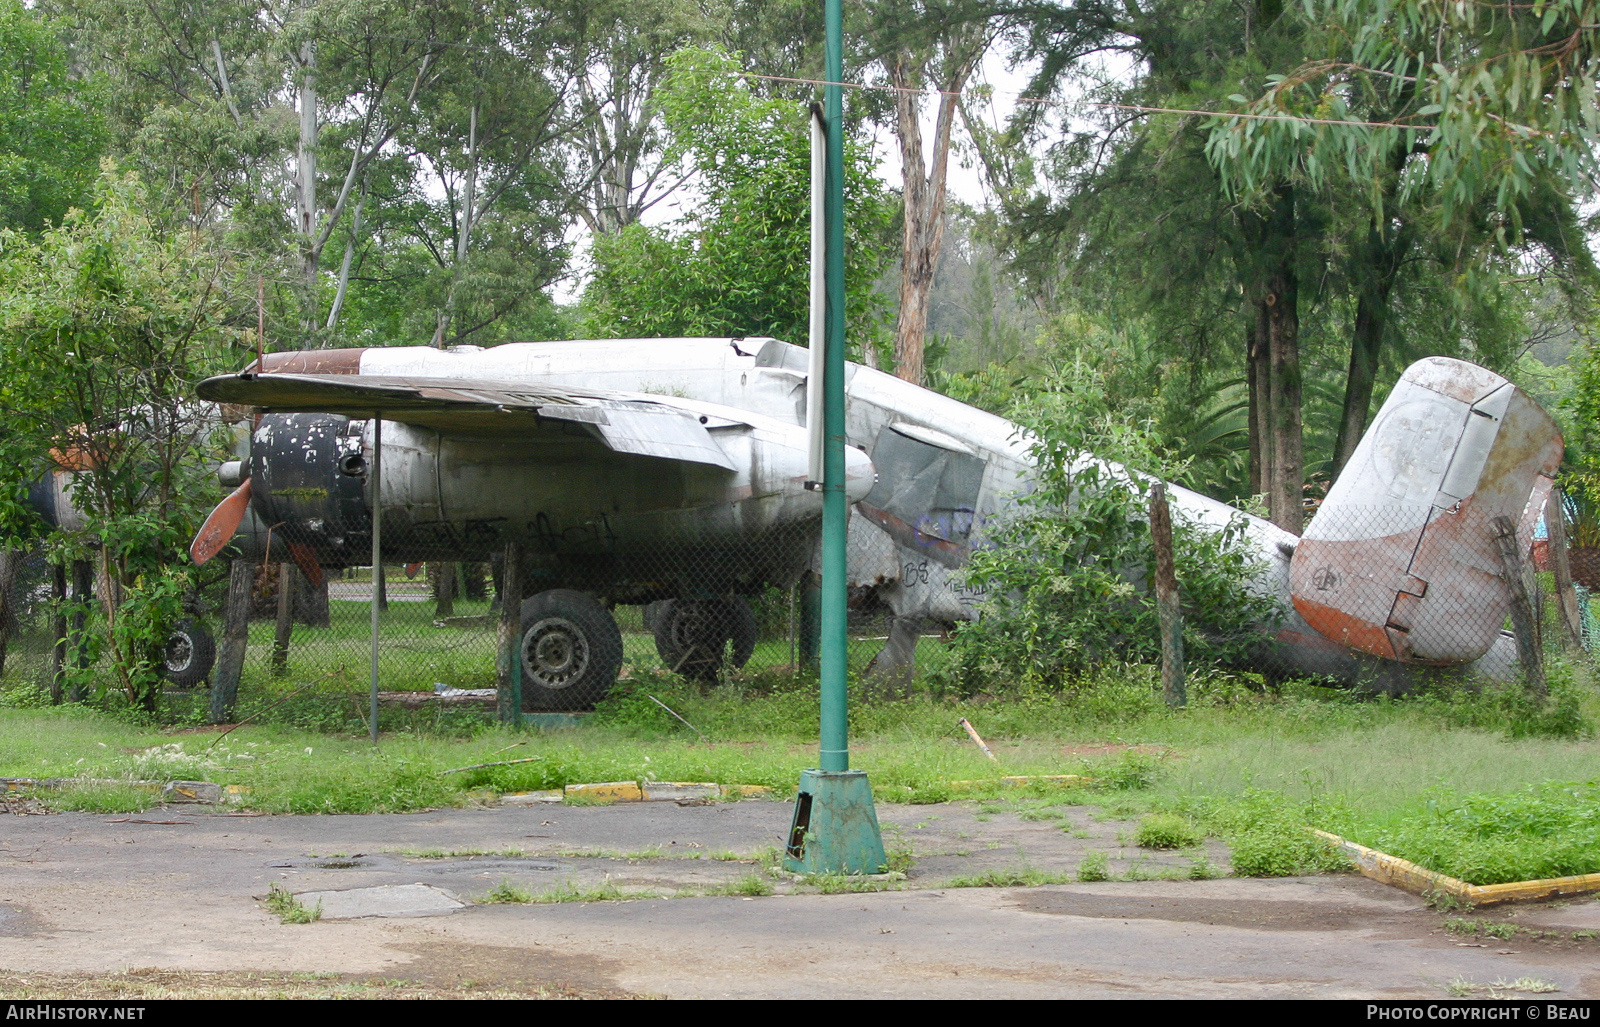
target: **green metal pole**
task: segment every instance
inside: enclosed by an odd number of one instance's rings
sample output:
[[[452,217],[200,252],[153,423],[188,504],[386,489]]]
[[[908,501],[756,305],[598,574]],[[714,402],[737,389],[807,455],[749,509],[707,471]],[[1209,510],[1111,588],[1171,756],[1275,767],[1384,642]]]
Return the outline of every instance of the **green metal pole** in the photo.
[[[846,535],[848,512],[844,452],[846,440],[845,385],[844,171],[842,97],[842,0],[826,0],[826,77],[823,120],[825,160],[822,219],[824,227],[822,414],[822,470],[823,474],[822,577],[820,593],[820,767],[802,771],[783,865],[792,872],[811,874],[876,874],[885,867],[885,855],[867,774],[849,768],[847,710]]]
[[[372,510],[371,643],[370,668],[370,735],[372,744],[378,745],[380,625],[379,591],[381,566],[381,412],[375,412],[373,419],[373,454],[371,476]]]
[[[825,16],[826,35],[824,105],[826,137],[825,221],[826,229],[825,291],[826,295],[824,394],[824,484],[820,662],[821,736],[820,769],[828,773],[849,770],[847,717],[846,534],[848,512],[845,488],[845,372],[844,181],[842,96],[842,0],[827,0]]]

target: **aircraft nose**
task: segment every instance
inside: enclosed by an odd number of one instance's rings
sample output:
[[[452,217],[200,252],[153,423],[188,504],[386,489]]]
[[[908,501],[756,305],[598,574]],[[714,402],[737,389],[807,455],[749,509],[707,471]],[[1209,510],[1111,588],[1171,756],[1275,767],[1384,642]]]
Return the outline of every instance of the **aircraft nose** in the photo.
[[[864,498],[870,493],[876,482],[876,470],[869,456],[863,451],[852,446],[845,446],[846,477],[846,492],[849,502],[854,503]]]

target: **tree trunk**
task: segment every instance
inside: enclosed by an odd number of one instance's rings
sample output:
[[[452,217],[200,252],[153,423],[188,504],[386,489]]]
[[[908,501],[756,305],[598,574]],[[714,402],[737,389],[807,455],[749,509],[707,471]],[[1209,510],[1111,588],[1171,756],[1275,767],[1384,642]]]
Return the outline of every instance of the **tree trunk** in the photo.
[[[300,236],[302,287],[304,291],[302,321],[308,338],[317,329],[318,273],[320,249],[317,245],[316,171],[316,151],[318,136],[317,97],[315,79],[315,45],[309,40],[301,45],[299,60],[302,73],[298,91],[299,117],[299,136],[296,154],[297,231]]]
[[[1273,450],[1271,503],[1272,521],[1283,529],[1298,535],[1303,527],[1303,435],[1301,413],[1302,397],[1298,345],[1297,287],[1292,268],[1287,269],[1269,279],[1268,308],[1270,339],[1272,446]]]
[[[966,51],[949,60],[941,81],[936,82],[940,90],[931,169],[925,164],[920,118],[920,91],[924,84],[926,60],[901,50],[884,59],[884,66],[896,91],[896,132],[902,159],[904,225],[899,309],[894,346],[896,376],[920,386],[924,381],[926,332],[932,286],[942,247],[949,149],[960,93],[985,46],[968,40]]]
[[[1343,409],[1334,458],[1335,476],[1344,468],[1365,431],[1377,374],[1383,334],[1386,322],[1389,285],[1385,282],[1380,288],[1366,287],[1361,290],[1353,332]]]
[[[1266,441],[1269,434],[1267,414],[1270,408],[1270,365],[1268,353],[1265,311],[1261,304],[1250,304],[1246,334],[1246,363],[1248,396],[1249,466],[1249,484],[1251,496],[1265,496],[1270,490],[1272,447]]]
[[[1259,360],[1254,378],[1262,402],[1256,404],[1261,423],[1263,477],[1271,521],[1298,536],[1303,524],[1303,437],[1301,415],[1301,377],[1298,346],[1298,286],[1296,274],[1296,227],[1293,186],[1281,185],[1275,189],[1267,211],[1249,217],[1243,227],[1249,253],[1241,263],[1246,293],[1252,300],[1257,312],[1256,349]]]

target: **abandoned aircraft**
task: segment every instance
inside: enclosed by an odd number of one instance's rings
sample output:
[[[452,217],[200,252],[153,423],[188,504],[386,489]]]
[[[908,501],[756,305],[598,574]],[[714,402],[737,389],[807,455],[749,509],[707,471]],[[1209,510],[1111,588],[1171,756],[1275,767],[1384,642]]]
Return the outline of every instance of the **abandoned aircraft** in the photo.
[[[731,639],[735,665],[749,657],[754,625],[742,598],[768,585],[789,586],[815,564],[821,496],[807,488],[806,350],[772,339],[575,340],[456,348],[401,347],[269,353],[256,370],[206,380],[200,398],[258,412],[247,460],[223,468],[225,483],[238,486],[196,537],[194,557],[208,560],[232,540],[257,554],[274,534],[307,570],[369,563],[373,410],[382,409],[382,530],[387,558],[484,560],[514,539],[528,553],[521,651],[529,707],[566,710],[591,705],[611,686],[621,661],[620,637],[608,605],[659,603],[657,645],[666,663],[694,676],[715,676]],[[1506,678],[1515,664],[1515,646],[1500,630],[1509,607],[1490,524],[1510,517],[1525,552],[1561,457],[1562,439],[1549,416],[1504,378],[1463,361],[1435,356],[1407,369],[1302,538],[1250,516],[1245,531],[1263,562],[1258,588],[1281,599],[1285,616],[1262,655],[1263,670],[1403,693],[1434,668]],[[877,671],[907,674],[921,626],[975,618],[983,597],[963,585],[958,570],[1012,495],[1029,487],[1028,443],[1016,424],[880,372],[851,363],[846,371],[850,584],[887,605],[895,619]],[[1169,489],[1179,516],[1219,529],[1246,514],[1188,489]]]

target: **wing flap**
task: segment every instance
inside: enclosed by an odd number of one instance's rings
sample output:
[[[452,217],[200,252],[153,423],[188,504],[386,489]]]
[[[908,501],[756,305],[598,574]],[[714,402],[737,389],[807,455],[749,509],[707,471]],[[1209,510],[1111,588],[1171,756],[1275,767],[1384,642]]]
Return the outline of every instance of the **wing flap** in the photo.
[[[317,412],[362,417],[378,412],[385,419],[444,431],[533,430],[544,420],[583,424],[612,451],[710,465],[733,471],[736,466],[694,414],[643,396],[625,393],[580,392],[529,383],[427,378],[304,374],[245,374],[216,376],[200,383],[195,392],[203,400],[253,407],[276,413]]]

